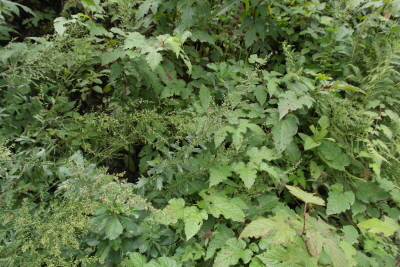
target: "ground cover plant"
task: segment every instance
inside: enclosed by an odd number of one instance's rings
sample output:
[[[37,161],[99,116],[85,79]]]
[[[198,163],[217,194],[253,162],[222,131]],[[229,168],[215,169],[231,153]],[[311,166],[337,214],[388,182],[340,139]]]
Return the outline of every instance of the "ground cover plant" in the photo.
[[[399,266],[400,138],[399,114],[400,110],[400,0],[370,1],[288,1],[143,0],[69,0],[55,10],[49,1],[0,1],[0,76],[0,266],[121,266],[129,267],[232,266],[350,266]],[[22,32],[19,23],[29,26],[30,32]],[[41,32],[38,25],[51,23],[53,32],[46,25]]]

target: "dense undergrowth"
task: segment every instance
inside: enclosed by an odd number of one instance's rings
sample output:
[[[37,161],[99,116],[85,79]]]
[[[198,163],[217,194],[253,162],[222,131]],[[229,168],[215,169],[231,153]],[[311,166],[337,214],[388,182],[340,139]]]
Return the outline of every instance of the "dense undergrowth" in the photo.
[[[0,38],[8,44],[0,48],[0,188],[0,266],[124,266],[128,267],[229,266],[395,266],[399,264],[400,139],[400,54],[399,1],[288,1],[248,1],[72,0],[65,4],[62,15],[54,20],[54,34],[26,38],[22,41],[11,39],[16,29],[11,23],[21,10],[36,16],[24,20],[27,25],[41,20],[37,12],[11,1],[0,0]],[[55,14],[49,11],[43,18],[51,18]]]

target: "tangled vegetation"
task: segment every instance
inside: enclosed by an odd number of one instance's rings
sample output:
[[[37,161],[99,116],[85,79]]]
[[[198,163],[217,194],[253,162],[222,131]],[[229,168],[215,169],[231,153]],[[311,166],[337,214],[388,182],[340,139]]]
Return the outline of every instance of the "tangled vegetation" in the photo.
[[[0,76],[0,266],[122,266],[127,267],[250,266],[289,266],[378,267],[399,265],[400,171],[400,0],[345,0],[341,1],[299,0],[262,1],[258,0],[175,0],[171,1],[151,0],[69,0],[55,12],[48,1],[41,2],[47,8],[38,12],[39,1],[33,1],[29,7],[9,0],[0,0]],[[21,23],[33,31],[23,33],[23,40],[13,38],[21,28],[12,23],[22,16]],[[54,33],[46,25],[41,33],[37,28],[52,22]]]

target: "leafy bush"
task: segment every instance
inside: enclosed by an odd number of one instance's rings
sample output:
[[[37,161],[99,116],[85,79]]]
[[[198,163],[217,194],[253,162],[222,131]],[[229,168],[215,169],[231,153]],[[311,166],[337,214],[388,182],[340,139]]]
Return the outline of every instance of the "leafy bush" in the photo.
[[[400,201],[399,174],[400,133],[399,120],[399,1],[160,1],[148,0],[140,2],[79,0],[68,2],[70,6],[76,5],[76,14],[54,19],[54,35],[27,38],[24,42],[11,41],[1,49],[0,170],[1,202],[0,261],[3,266],[251,266],[395,266],[398,262]]]

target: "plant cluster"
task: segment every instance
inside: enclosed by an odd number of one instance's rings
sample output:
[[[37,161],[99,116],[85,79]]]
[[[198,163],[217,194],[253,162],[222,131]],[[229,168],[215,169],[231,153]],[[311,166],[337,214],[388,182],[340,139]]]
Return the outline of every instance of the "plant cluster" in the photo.
[[[21,42],[12,40],[0,50],[0,260],[1,266],[120,266],[129,267],[250,266],[334,266],[395,266],[399,264],[400,142],[400,0],[344,1],[175,0],[171,1],[151,0],[71,0],[64,4],[62,15],[54,20],[54,34],[27,38]],[[19,14],[19,7],[33,14],[31,9],[7,0],[0,0],[0,39],[9,40],[14,28],[4,22]]]

